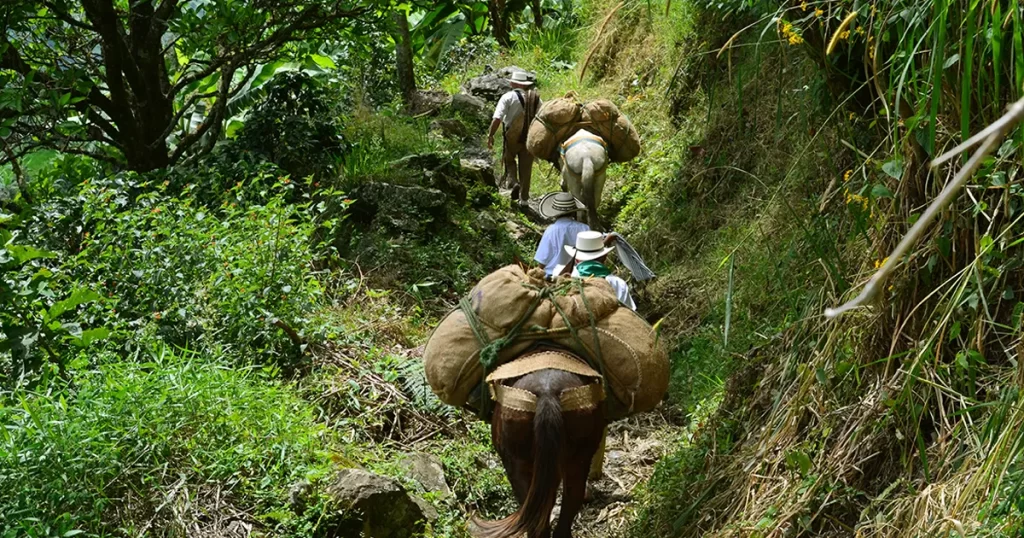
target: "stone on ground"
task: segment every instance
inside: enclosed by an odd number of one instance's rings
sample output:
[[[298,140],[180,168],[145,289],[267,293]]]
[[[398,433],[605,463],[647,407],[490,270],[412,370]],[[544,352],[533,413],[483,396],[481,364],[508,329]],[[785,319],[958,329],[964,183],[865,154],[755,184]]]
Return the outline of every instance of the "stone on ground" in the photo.
[[[425,491],[441,493],[445,497],[452,495],[452,491],[448,485],[440,458],[427,453],[417,452],[405,456],[401,461],[400,465],[405,470],[406,474],[422,486]]]
[[[452,97],[451,104],[452,110],[462,115],[462,117],[480,125],[485,125],[490,123],[492,111],[492,105],[480,97],[468,94],[460,93]]]
[[[408,494],[397,481],[359,469],[344,469],[339,471],[327,489],[327,493],[351,524],[343,529],[338,529],[343,537],[348,532],[354,532],[368,538],[409,538],[423,532],[426,522],[436,519],[437,515],[436,511],[422,500]]]

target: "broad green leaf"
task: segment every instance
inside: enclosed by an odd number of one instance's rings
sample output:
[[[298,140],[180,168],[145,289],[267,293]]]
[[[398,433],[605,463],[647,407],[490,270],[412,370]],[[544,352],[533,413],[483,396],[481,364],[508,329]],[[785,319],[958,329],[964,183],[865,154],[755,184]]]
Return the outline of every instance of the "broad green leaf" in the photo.
[[[804,452],[799,450],[795,450],[787,454],[786,458],[788,463],[802,475],[806,476],[812,467],[812,462],[809,456]]]
[[[871,193],[873,197],[877,199],[884,198],[892,198],[893,194],[885,185],[877,184],[872,187]]]
[[[336,69],[337,67],[336,63],[329,57],[317,54],[311,54],[310,57],[317,65],[326,69]]]
[[[952,341],[959,337],[961,330],[961,325],[959,321],[957,321],[951,326],[948,337],[948,341]]]
[[[86,347],[95,342],[104,340],[108,338],[110,334],[110,330],[104,327],[100,327],[98,328],[90,329],[82,331],[81,335],[75,343],[80,347]]]
[[[20,265],[35,259],[46,258],[53,258],[58,257],[56,253],[51,252],[35,248],[30,246],[16,245],[8,245],[6,248],[12,256]]]
[[[89,289],[81,288],[74,291],[70,297],[66,299],[57,302],[51,307],[47,313],[47,320],[51,320],[55,319],[64,313],[86,303],[92,302],[100,299],[101,297],[98,293]]]
[[[883,164],[882,171],[887,175],[897,180],[901,179],[903,172],[903,164],[902,160],[894,159]]]
[[[821,368],[817,368],[815,371],[815,376],[818,382],[823,385],[827,385],[828,380],[825,371]]]
[[[983,253],[989,252],[993,246],[994,242],[991,236],[987,234],[982,236],[980,243],[980,251]]]

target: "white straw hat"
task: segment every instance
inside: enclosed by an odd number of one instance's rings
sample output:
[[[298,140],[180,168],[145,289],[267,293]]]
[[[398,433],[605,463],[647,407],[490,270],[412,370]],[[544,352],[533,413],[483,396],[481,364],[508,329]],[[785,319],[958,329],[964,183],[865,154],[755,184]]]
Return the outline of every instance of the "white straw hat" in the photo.
[[[569,255],[574,257],[577,261],[588,261],[600,258],[611,252],[616,247],[604,247],[604,234],[594,231],[584,231],[578,233],[575,242],[575,247],[566,245],[564,248]]]
[[[526,72],[522,71],[513,71],[510,78],[510,83],[517,84],[523,86],[532,86],[534,83]]]
[[[585,209],[585,205],[577,199],[571,193],[563,192],[554,192],[546,195],[541,199],[538,210],[541,216],[545,218],[552,219],[568,214],[572,214],[579,210]]]

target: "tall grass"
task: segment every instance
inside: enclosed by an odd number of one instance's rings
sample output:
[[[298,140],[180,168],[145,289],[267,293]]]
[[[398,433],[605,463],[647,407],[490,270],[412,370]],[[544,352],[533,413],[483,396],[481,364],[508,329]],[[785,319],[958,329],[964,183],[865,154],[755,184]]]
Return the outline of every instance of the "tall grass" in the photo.
[[[780,97],[777,118],[806,117],[811,137],[794,150],[799,155],[787,173],[790,187],[803,183],[818,210],[804,220],[793,246],[828,278],[821,287],[793,282],[811,308],[744,365],[721,408],[685,459],[666,463],[653,490],[654,510],[640,523],[681,536],[857,535],[862,536],[1012,535],[1021,532],[1020,481],[1020,392],[1021,292],[1020,241],[1024,201],[1018,184],[1022,131],[1016,131],[983,166],[960,199],[910,255],[899,261],[903,266],[879,305],[829,323],[816,313],[854,292],[956,170],[929,171],[927,161],[1001,115],[1005,105],[1021,97],[1021,6],[1015,1],[877,2],[869,5],[821,1],[715,4],[707,7],[712,17],[738,5],[749,8],[709,50],[724,49],[729,65],[701,89],[731,77],[736,89],[725,98],[739,111],[755,107],[765,98],[750,91],[768,84],[743,83],[743,65],[782,61],[791,88],[820,81],[822,112],[793,109]],[[824,181],[805,173],[814,160],[832,163],[832,177]],[[812,75],[794,68],[795,62],[816,66]],[[744,275],[736,273],[737,294],[743,293]],[[749,134],[728,124],[732,137]],[[825,142],[825,153],[811,149]]]
[[[276,520],[265,520],[269,529],[299,519],[285,505],[288,486],[301,479],[317,479],[329,469],[332,434],[317,422],[312,405],[297,398],[292,391],[255,369],[240,369],[220,359],[158,349],[132,363],[106,359],[95,369],[77,369],[69,384],[0,394],[0,415],[5,425],[0,431],[0,534],[7,536],[70,536],[82,531],[92,534],[190,534],[198,531],[215,532],[222,521],[246,512],[248,520],[277,512]]]

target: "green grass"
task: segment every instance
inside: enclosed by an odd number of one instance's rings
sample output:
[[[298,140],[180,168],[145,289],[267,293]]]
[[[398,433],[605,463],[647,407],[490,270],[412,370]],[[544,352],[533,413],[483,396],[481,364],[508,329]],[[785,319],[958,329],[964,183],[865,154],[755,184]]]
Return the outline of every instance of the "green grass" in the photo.
[[[246,510],[270,528],[286,531],[299,519],[285,507],[287,487],[302,479],[315,480],[329,472],[333,434],[318,421],[316,409],[286,386],[254,368],[237,368],[221,358],[157,349],[129,363],[97,357],[98,366],[77,368],[69,384],[3,393],[0,412],[5,427],[0,433],[0,535],[69,536],[72,530],[99,535],[178,532],[176,513],[209,511],[212,521],[235,510]]]

